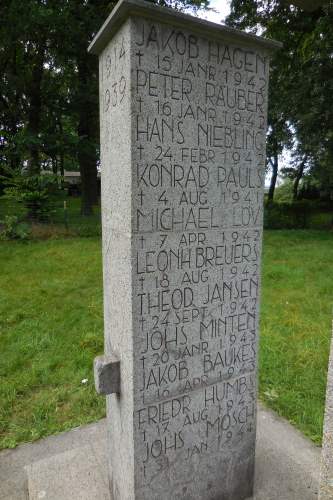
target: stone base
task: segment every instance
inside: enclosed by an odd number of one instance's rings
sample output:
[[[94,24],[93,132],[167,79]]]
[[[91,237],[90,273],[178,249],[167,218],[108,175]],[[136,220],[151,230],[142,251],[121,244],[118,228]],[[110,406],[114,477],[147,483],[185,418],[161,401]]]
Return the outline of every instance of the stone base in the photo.
[[[29,500],[38,500],[42,499],[49,500],[111,500],[108,487],[107,468],[107,460],[102,443],[97,443],[96,447],[90,445],[61,453],[44,460],[38,461],[26,467],[28,478],[28,484]]]
[[[25,500],[29,498],[67,500],[87,499],[94,500],[108,498],[109,492],[107,485],[106,421],[101,421],[40,440],[32,444],[25,444],[11,450],[0,451],[0,500]],[[317,500],[320,456],[320,448],[316,447],[298,431],[272,412],[260,408],[258,414],[258,436],[256,466],[255,500]]]

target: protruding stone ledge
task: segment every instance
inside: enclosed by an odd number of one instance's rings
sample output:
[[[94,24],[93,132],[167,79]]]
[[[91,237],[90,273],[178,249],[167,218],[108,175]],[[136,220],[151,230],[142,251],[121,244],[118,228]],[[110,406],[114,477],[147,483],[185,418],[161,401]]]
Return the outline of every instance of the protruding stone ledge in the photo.
[[[212,36],[223,39],[225,41],[233,41],[247,46],[252,45],[272,51],[282,47],[282,43],[273,40],[267,39],[223,25],[214,23],[171,9],[152,4],[144,0],[120,0],[116,5],[107,19],[88,47],[88,53],[99,55],[123,23],[129,16],[140,17],[154,20],[154,22],[160,22],[168,24],[175,28],[186,28],[200,33],[204,36]]]
[[[95,387],[98,394],[103,395],[108,395],[116,393],[119,394],[120,392],[120,362],[115,355],[109,355],[107,356],[103,355],[95,358],[94,361],[94,371]]]

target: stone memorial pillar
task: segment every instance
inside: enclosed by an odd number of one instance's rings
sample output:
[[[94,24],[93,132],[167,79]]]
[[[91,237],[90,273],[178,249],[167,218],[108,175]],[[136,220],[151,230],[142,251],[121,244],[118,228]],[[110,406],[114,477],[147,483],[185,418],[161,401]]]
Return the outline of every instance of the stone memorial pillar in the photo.
[[[265,157],[266,114],[270,51],[280,44],[136,0],[119,2],[89,47],[90,52],[100,56],[100,100],[105,331],[105,356],[96,363],[96,384],[100,392],[107,394],[111,488],[114,500],[148,500],[201,499],[241,500],[251,496],[253,488],[256,422],[258,334]]]
[[[333,335],[332,337],[327,379],[326,402],[325,409],[325,413],[323,435],[320,482],[319,495],[319,500],[332,500],[333,496]]]

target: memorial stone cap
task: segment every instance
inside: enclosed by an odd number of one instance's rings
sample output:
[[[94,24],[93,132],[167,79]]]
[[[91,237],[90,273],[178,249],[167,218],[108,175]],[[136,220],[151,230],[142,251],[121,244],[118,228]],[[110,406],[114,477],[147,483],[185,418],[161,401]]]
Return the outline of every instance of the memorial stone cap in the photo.
[[[88,48],[88,53],[99,55],[113,36],[129,16],[139,16],[169,24],[175,27],[185,27],[204,36],[209,33],[209,37],[219,38],[228,41],[236,41],[240,44],[260,47],[271,51],[282,47],[282,43],[274,40],[267,39],[222,25],[198,18],[191,15],[181,13],[170,8],[161,7],[154,4],[149,3],[144,0],[120,0],[110,14],[92,41]]]

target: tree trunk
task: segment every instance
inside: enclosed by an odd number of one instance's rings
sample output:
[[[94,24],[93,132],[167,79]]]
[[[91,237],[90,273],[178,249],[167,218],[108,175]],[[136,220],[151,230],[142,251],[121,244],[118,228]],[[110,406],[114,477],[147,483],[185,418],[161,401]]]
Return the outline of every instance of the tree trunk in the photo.
[[[59,167],[61,179],[61,187],[63,190],[65,186],[64,171],[64,154],[62,150],[60,152]]]
[[[43,74],[43,68],[45,52],[45,40],[42,39],[37,48],[33,64],[30,89],[29,90],[30,106],[29,106],[27,130],[29,138],[29,145],[28,145],[30,156],[28,164],[28,170],[31,175],[40,173],[39,152],[40,147],[38,143],[38,135],[40,131],[40,125],[42,101],[41,96],[41,89]]]
[[[268,195],[268,201],[271,202],[273,201],[276,183],[277,179],[278,171],[278,155],[274,154],[273,160],[269,160],[272,168],[272,173]]]
[[[51,157],[52,169],[53,174],[56,175],[57,175],[58,171],[58,163],[56,153],[55,155]]]
[[[96,203],[97,193],[97,160],[96,155],[93,151],[87,152],[88,148],[86,149],[80,148],[78,155],[78,159],[79,163],[81,178],[81,214],[86,216],[93,215],[93,207]],[[83,128],[82,126],[81,132]]]
[[[3,121],[3,127],[8,133],[8,142],[1,142],[1,148],[6,159],[5,163],[9,165],[12,170],[19,169],[21,161],[19,149],[17,142],[17,136],[20,111],[19,110],[19,92],[15,85],[13,91],[13,96],[6,97],[3,95],[0,96],[1,104],[3,110],[1,114],[1,118]],[[14,41],[12,44],[13,49],[12,54],[9,54],[8,61],[9,70],[8,71],[9,75],[15,80],[17,76],[17,50]],[[3,70],[5,76],[7,63],[5,63]],[[3,78],[8,79],[7,75]],[[1,171],[0,174],[5,173]]]
[[[306,161],[305,158],[300,164],[294,181],[293,188],[293,201],[296,201],[298,197],[298,190],[299,184],[304,172],[304,169]]]
[[[93,207],[97,202],[98,197],[97,180],[97,162],[96,139],[96,131],[98,131],[98,116],[95,107],[95,103],[91,98],[91,89],[88,84],[92,74],[88,59],[90,57],[83,52],[78,63],[78,73],[80,94],[79,99],[79,115],[78,132],[79,140],[78,159],[81,177],[81,214],[87,216],[93,214]]]
[[[65,153],[64,148],[64,133],[61,118],[60,116],[57,120],[57,127],[59,131],[61,139],[61,144],[58,151],[59,157],[58,165],[59,167],[59,171],[61,178],[60,184],[62,191],[65,187],[64,170],[64,157]]]

